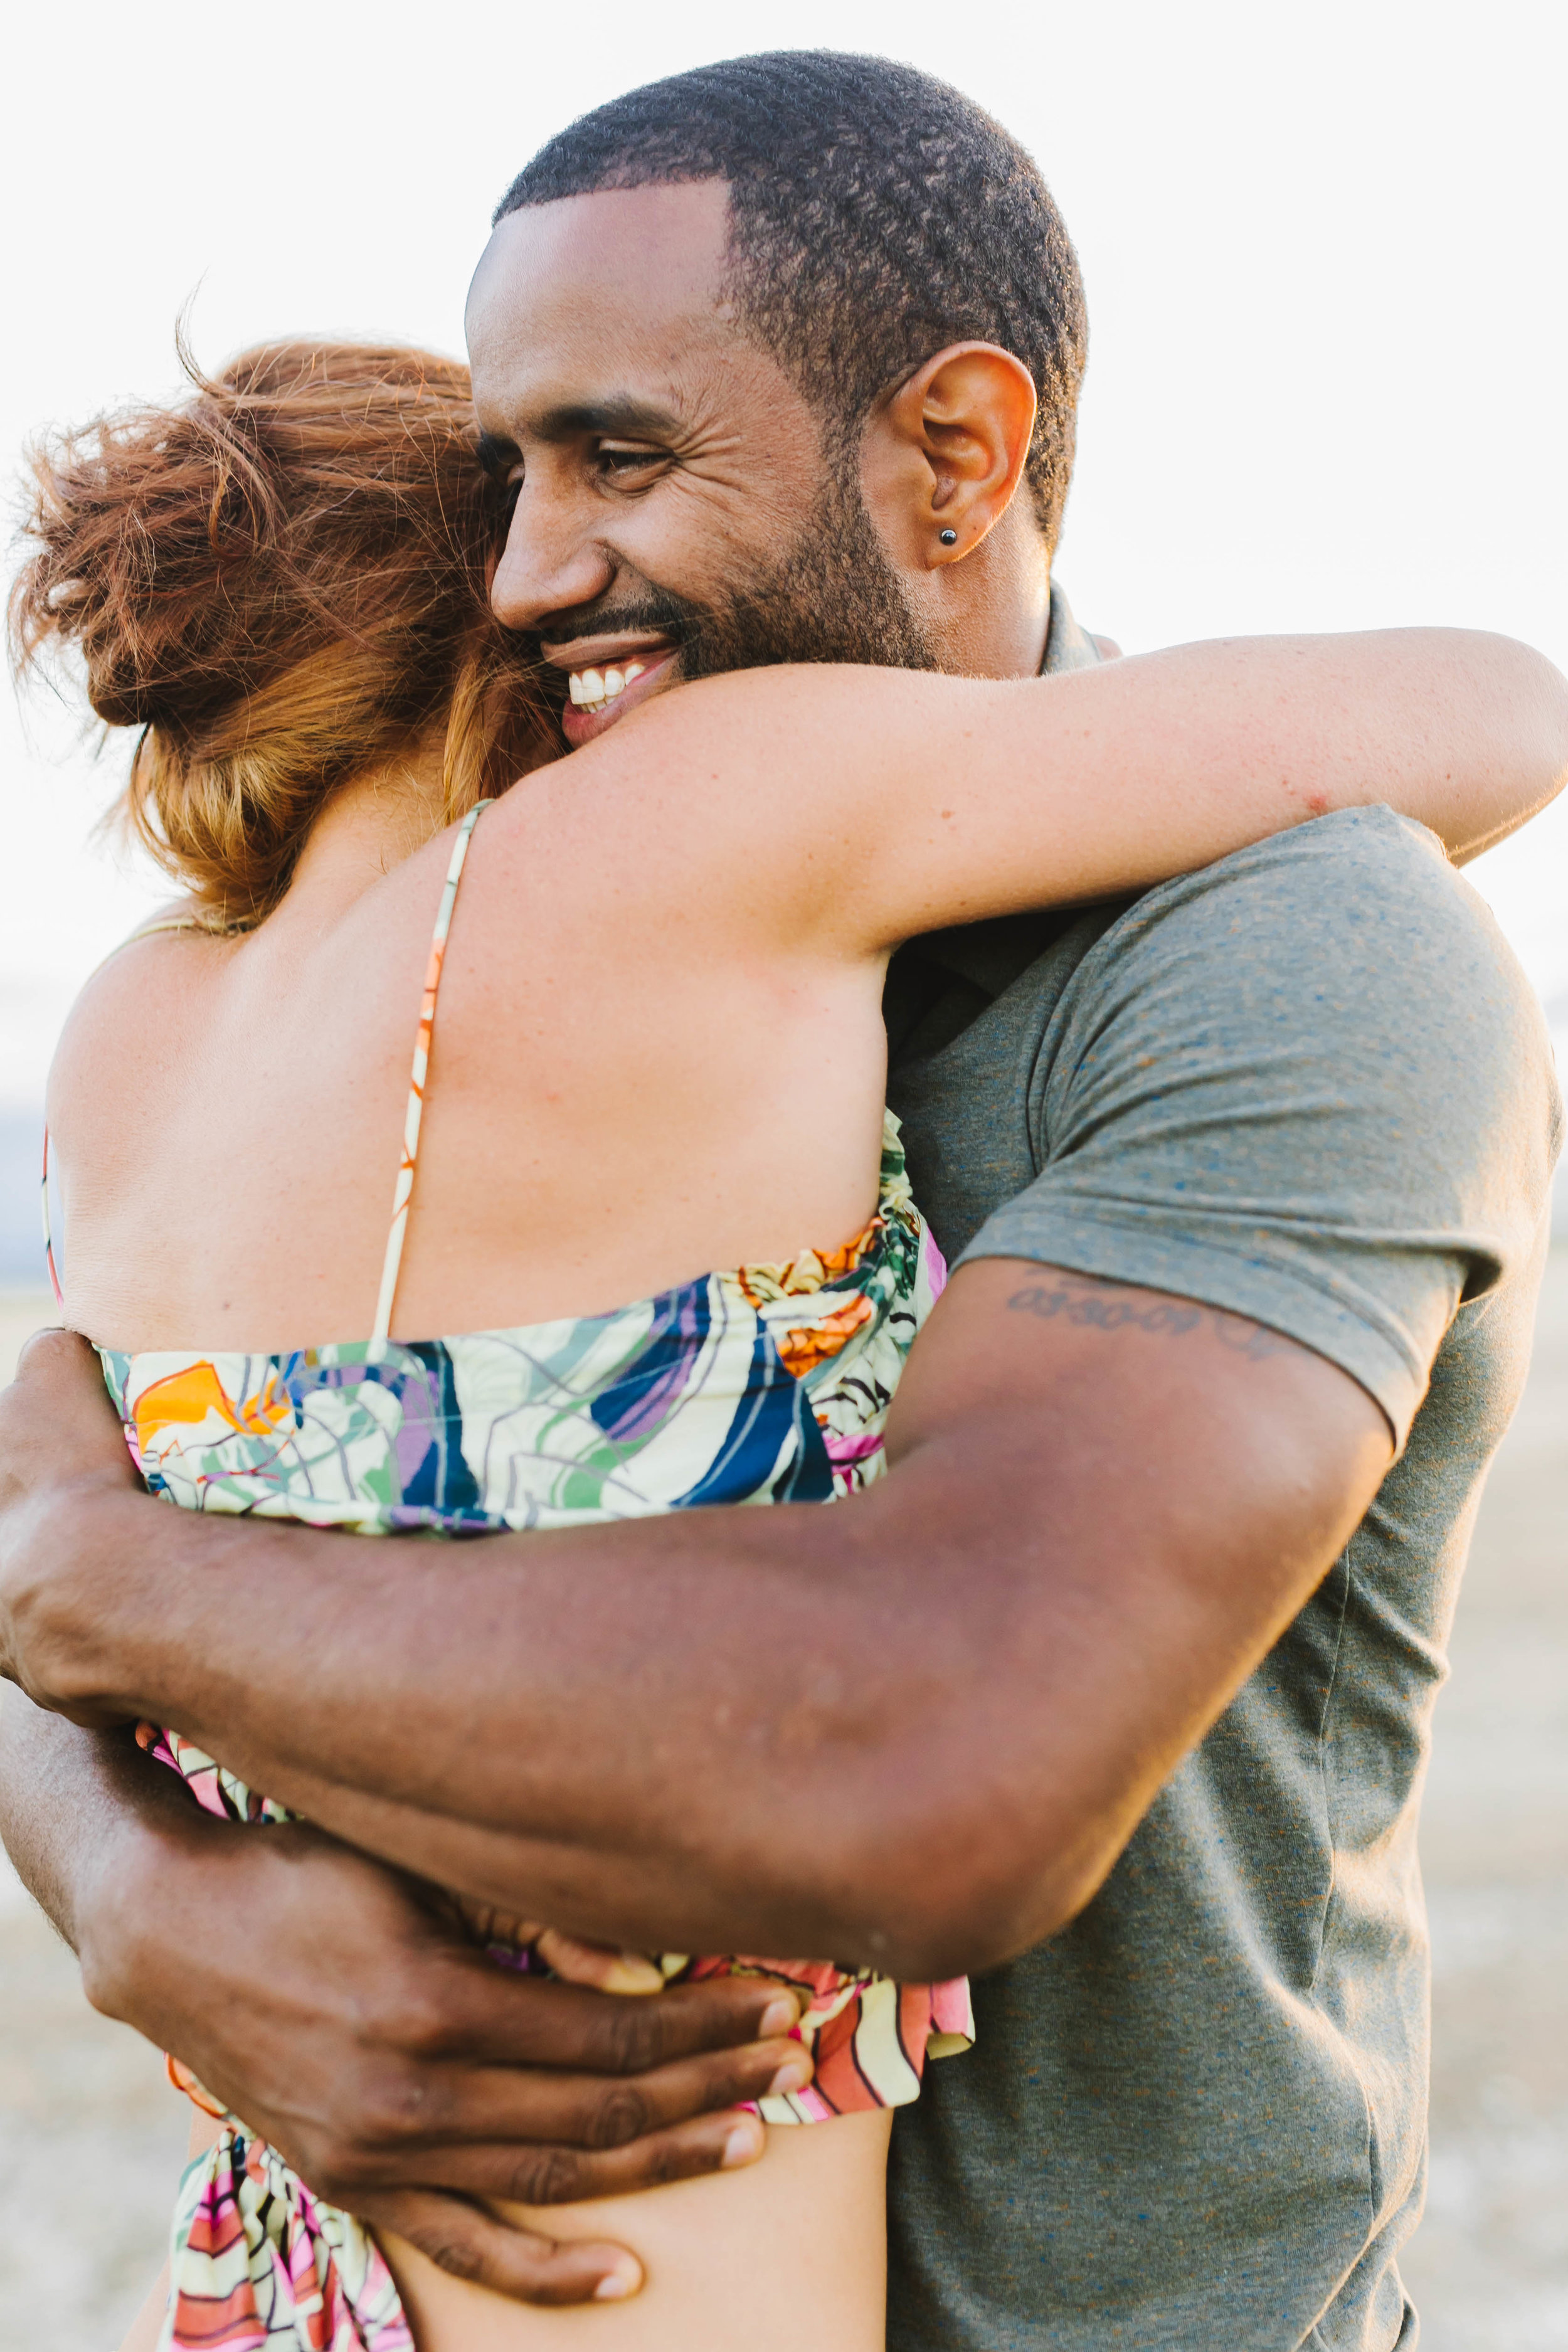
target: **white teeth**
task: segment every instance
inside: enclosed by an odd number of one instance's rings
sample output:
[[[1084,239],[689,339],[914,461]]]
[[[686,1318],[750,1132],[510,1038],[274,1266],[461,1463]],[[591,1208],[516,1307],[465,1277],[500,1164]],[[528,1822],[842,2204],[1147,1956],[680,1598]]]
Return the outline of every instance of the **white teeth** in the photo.
[[[596,711],[620,695],[626,688],[645,673],[647,665],[633,659],[621,667],[611,666],[603,672],[592,667],[569,674],[568,688],[570,699],[574,707]]]

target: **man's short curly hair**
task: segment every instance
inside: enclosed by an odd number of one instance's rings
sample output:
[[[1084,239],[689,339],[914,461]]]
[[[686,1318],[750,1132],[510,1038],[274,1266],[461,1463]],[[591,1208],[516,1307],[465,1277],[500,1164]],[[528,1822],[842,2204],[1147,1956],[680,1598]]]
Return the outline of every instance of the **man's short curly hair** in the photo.
[[[513,181],[494,217],[575,194],[721,177],[731,188],[730,297],[748,331],[774,353],[848,448],[876,397],[946,344],[973,339],[1001,344],[1029,367],[1040,402],[1027,469],[1044,535],[1055,546],[1070,475],[1088,321],[1073,246],[1037,165],[1008,132],[961,92],[911,67],[882,58],[826,51],[777,51],[709,65],[638,89],[587,113],[550,141]]]

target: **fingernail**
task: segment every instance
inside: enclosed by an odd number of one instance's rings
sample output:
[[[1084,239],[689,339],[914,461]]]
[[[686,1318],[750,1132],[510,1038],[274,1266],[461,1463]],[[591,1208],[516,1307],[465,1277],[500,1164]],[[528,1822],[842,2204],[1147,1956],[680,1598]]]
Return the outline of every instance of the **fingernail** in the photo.
[[[665,1985],[662,1971],[645,1956],[633,1952],[623,1952],[610,1966],[605,1979],[605,1990],[626,1995],[661,1992]]]
[[[761,2152],[761,2134],[756,2124],[748,2122],[732,2129],[725,2143],[722,2162],[725,2168],[734,2168],[754,2161]]]
[[[605,2273],[595,2289],[595,2300],[616,2300],[627,2298],[637,2291],[640,2281],[639,2274],[634,2270],[623,2269]]]
[[[793,2060],[781,2066],[770,2084],[767,2095],[779,2096],[802,2088],[810,2078],[812,2069],[808,2064],[799,2060]]]
[[[798,2006],[793,1997],[785,1996],[769,2004],[760,2019],[759,2038],[765,2039],[789,2032],[797,2026],[800,2013]]]

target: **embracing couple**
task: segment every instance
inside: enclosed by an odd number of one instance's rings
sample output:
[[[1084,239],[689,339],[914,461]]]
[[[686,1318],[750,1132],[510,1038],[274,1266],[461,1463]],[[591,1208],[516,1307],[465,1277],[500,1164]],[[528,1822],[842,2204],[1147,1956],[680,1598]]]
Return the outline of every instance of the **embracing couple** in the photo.
[[[958,93],[882,60],[793,53],[707,68],[615,100],[555,138],[513,182],[471,288],[468,371],[420,352],[303,343],[252,351],[173,410],[131,412],[44,446],[14,624],[23,656],[75,656],[99,716],[139,732],[127,803],[183,894],[89,983],[61,1043],[49,1093],[66,1332],[35,1340],[0,1408],[1,1820],[16,1864],[81,1956],[89,1998],[161,2043],[197,2116],[164,2278],[135,2345],[493,2352],[601,2342],[628,2351],[1382,2351],[1415,2338],[1396,2263],[1423,2193],[1427,1959],[1414,1830],[1435,1694],[1478,1488],[1523,1380],[1559,1115],[1542,1023],[1507,950],[1453,866],[1547,800],[1568,765],[1568,691],[1527,649],[1458,631],[1217,643],[1122,661],[1081,633],[1051,581],[1086,335],[1074,254],[1033,163]]]

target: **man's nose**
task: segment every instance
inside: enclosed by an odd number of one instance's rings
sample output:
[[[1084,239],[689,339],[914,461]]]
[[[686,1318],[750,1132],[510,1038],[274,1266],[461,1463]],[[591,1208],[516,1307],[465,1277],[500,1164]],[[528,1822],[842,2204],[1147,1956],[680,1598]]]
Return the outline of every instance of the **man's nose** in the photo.
[[[588,519],[573,516],[571,503],[523,481],[490,589],[490,605],[503,626],[517,630],[533,629],[552,613],[591,604],[609,588],[616,572],[613,557],[587,526]]]

